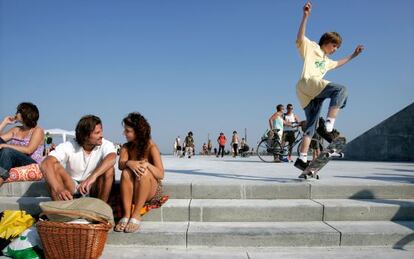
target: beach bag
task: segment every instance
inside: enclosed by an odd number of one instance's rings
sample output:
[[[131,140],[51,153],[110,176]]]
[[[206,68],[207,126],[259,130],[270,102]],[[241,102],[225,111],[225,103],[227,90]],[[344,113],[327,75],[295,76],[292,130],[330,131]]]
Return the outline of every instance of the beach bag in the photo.
[[[20,236],[12,241],[8,246],[3,249],[3,254],[9,257],[17,259],[38,259],[42,258],[42,249],[41,243],[36,227],[33,226],[23,232]]]

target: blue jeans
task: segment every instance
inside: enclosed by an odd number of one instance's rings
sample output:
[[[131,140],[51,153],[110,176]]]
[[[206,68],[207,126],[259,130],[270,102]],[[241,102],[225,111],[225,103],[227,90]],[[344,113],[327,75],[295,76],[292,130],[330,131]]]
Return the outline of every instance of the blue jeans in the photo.
[[[304,109],[307,121],[305,130],[304,131],[306,135],[312,138],[316,130],[318,120],[320,116],[322,105],[325,99],[330,99],[329,107],[336,107],[341,109],[345,107],[347,102],[348,92],[346,87],[338,84],[333,83],[329,83],[318,96],[315,97]]]
[[[14,167],[24,166],[27,165],[32,164],[37,162],[31,158],[31,157],[16,150],[11,148],[1,148],[0,151],[0,177],[4,180],[6,180],[9,176],[9,170]],[[0,143],[2,144],[6,142],[4,140],[0,138]]]

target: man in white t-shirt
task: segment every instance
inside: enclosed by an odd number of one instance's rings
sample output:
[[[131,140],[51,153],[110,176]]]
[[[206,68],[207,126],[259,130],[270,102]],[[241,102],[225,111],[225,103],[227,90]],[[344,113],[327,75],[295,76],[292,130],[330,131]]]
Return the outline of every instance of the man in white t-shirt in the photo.
[[[116,150],[113,143],[103,138],[102,122],[97,116],[91,115],[86,115],[80,119],[76,127],[76,139],[65,142],[57,146],[41,164],[41,168],[50,191],[53,200],[69,200],[73,199],[74,195],[90,195],[101,199],[107,203],[114,178],[114,167],[116,160]]]

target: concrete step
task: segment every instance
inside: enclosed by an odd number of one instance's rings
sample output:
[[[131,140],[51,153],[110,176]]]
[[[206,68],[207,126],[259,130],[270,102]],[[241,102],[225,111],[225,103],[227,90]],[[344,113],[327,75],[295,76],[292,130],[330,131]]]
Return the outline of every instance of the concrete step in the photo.
[[[118,245],[152,246],[161,246],[172,247],[176,246],[187,247],[187,240],[188,222],[148,222],[144,221],[141,225],[139,232],[135,233],[129,233],[117,232],[113,231],[108,234],[107,244]]]
[[[318,199],[313,201],[320,203],[324,208],[324,221],[380,221],[387,220],[391,221],[404,220],[414,220],[414,199],[336,199],[326,199],[320,200]]]
[[[346,199],[350,198],[357,199],[414,199],[414,189],[412,184],[402,183],[375,183],[356,184],[326,183],[322,181],[284,183],[276,182],[265,183],[255,182],[248,183],[228,182],[199,182],[201,181],[188,182],[164,181],[164,193],[175,199],[275,199]],[[7,183],[0,187],[0,197],[15,196],[40,197],[45,197],[49,196],[46,185],[42,180],[37,182],[23,182]]]
[[[358,222],[352,221],[330,221],[325,223],[327,223],[341,233],[341,246],[390,246],[395,248],[399,248],[407,246],[414,246],[414,221],[374,221],[368,222],[362,221]]]
[[[210,246],[233,247],[254,247],[261,246],[265,247],[282,246],[338,246],[340,242],[340,234],[334,229],[320,221],[314,222],[223,222],[191,222],[188,231],[188,246]]]
[[[48,201],[52,200],[48,197],[0,197],[0,211],[9,210],[23,210],[27,212],[32,215],[38,215],[41,211],[40,206],[39,208],[39,203],[44,201]]]
[[[387,222],[383,221],[357,222],[338,222],[334,221],[325,223],[320,222],[274,222],[270,223],[262,222],[191,222],[187,223],[181,222],[143,222],[139,232],[131,234],[113,232],[109,233],[107,244],[112,245],[118,245],[184,247],[279,247],[327,247],[350,246],[387,246],[396,248],[410,246],[414,246],[414,221],[407,221]]]
[[[414,220],[414,200],[369,199],[365,200],[337,199],[312,200],[306,199],[287,199],[275,200],[253,199],[246,200],[236,199],[169,199],[161,208],[152,210],[143,217],[143,221],[176,222],[196,221],[199,222],[272,222],[297,221],[379,221]],[[0,211],[7,209],[22,209],[32,214],[36,214],[40,213],[39,202],[50,200],[48,197],[2,197],[0,200]]]
[[[404,249],[394,249],[391,247],[285,247],[265,247],[250,248],[210,247],[207,249],[204,247],[188,248],[182,247],[142,247],[130,246],[106,245],[102,255],[100,259],[127,258],[131,258],[136,259],[138,254],[140,259],[190,259],[194,258],[201,259],[267,259],[271,258],[298,259],[347,259],[351,258],[358,259],[412,259],[414,256],[414,247],[404,247]]]
[[[267,200],[251,199],[247,200],[235,199],[192,199],[190,207],[190,221],[209,222],[259,222],[292,221],[321,221],[323,216],[323,208],[320,204],[308,199],[295,199]]]

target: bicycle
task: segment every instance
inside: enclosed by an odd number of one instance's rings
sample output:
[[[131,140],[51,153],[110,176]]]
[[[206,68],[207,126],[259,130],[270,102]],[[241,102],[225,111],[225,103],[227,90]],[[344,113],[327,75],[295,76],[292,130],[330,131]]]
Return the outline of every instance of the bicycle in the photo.
[[[281,140],[279,138],[277,132],[279,131],[277,130],[270,134],[270,130],[265,133],[266,137],[262,137],[257,146],[256,151],[257,154],[262,161],[270,163],[274,162],[278,162],[288,155],[289,145],[290,144],[286,143],[282,146]],[[303,138],[303,132],[299,128],[300,124],[296,123],[292,126],[295,128],[295,139],[292,145],[292,150],[297,145],[297,154],[299,154],[300,146],[302,146],[297,143],[301,143]],[[309,148],[308,153],[308,157],[312,157],[313,150]],[[314,141],[316,141],[323,147],[321,140],[314,138],[311,139]],[[269,135],[273,135],[273,137],[269,137]]]

